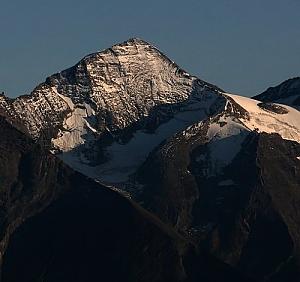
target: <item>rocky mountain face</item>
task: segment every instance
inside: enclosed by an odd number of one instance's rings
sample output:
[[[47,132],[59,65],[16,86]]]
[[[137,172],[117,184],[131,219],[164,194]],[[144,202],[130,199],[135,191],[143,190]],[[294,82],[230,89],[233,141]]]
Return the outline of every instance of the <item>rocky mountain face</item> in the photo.
[[[79,129],[87,130],[100,135],[109,132],[113,134],[121,130],[134,126],[140,122],[153,122],[154,124],[148,124],[149,130],[166,117],[160,116],[168,114],[158,106],[181,103],[185,101],[191,96],[192,92],[199,92],[204,89],[219,89],[189,75],[151,45],[139,39],[132,39],[100,52],[88,55],[73,67],[47,78],[45,82],[36,87],[30,95],[20,97],[14,100],[3,97],[1,99],[2,108],[9,116],[13,116],[21,120],[25,125],[31,136],[36,139],[41,137],[44,131],[57,126],[60,131],[58,135],[49,133],[49,137],[56,139],[53,145],[63,151],[71,149],[82,142],[82,135],[78,136],[72,130],[72,126],[83,126]],[[63,144],[65,138],[68,144]],[[172,110],[176,113],[176,107]]]
[[[255,280],[265,279],[270,282],[288,269],[291,281],[298,281],[300,268],[298,261],[299,222],[300,218],[298,213],[300,178],[300,164],[299,160],[300,146],[298,142],[286,141],[276,134],[256,133],[246,133],[242,131],[235,137],[225,137],[220,140],[213,140],[207,143],[203,137],[207,128],[205,124],[199,131],[189,139],[178,137],[179,141],[172,140],[158,149],[151,155],[138,174],[138,180],[143,186],[143,191],[139,197],[145,207],[157,214],[164,222],[168,222],[183,234],[215,256],[245,273]],[[239,151],[236,155],[232,156],[232,151]]]
[[[299,112],[287,106],[266,107],[257,101],[239,96],[224,94],[228,100],[224,111],[204,121],[197,123],[178,133],[156,148],[135,175],[135,180],[142,189],[137,198],[145,207],[173,226],[180,232],[215,256],[245,273],[255,280],[284,281],[288,272],[290,281],[298,281],[299,275],[298,252],[298,234],[299,218],[297,207],[299,201],[300,173],[300,156],[299,133],[299,122]]]
[[[139,39],[132,39],[100,52],[88,55],[73,67],[47,78],[45,82],[36,87],[30,95],[20,97],[14,100],[4,97],[0,97],[0,108],[11,119],[22,124],[33,138],[49,148],[62,153],[60,157],[74,168],[92,177],[108,182],[117,182],[122,181],[140,165],[152,149],[166,138],[196,121],[209,115],[210,107],[218,97],[218,88],[186,73],[154,47]],[[114,152],[123,150],[123,144],[133,139],[143,139],[136,141],[146,143],[140,151],[140,155],[134,157],[128,163],[128,155],[123,152],[115,156]],[[154,139],[152,133],[159,127],[159,132]],[[136,150],[136,144],[132,144],[133,150]],[[168,126],[159,126],[168,122]]]
[[[84,281],[98,275],[96,263],[103,265],[103,275],[117,275],[109,280],[142,281],[244,281],[248,276],[255,281],[299,281],[299,230],[300,225],[298,211],[300,179],[300,113],[297,107],[298,79],[292,79],[252,99],[228,93],[185,72],[149,43],[139,39],[132,39],[107,49],[87,56],[73,67],[49,77],[29,95],[13,99],[0,95],[0,114],[19,135],[5,141],[12,146],[11,152],[20,150],[14,143],[14,139],[23,139],[32,144],[27,148],[37,148],[29,159],[34,161],[21,161],[16,157],[9,159],[7,154],[2,168],[4,180],[14,181],[22,176],[21,187],[10,184],[4,190],[3,203],[10,203],[10,191],[15,191],[18,205],[13,208],[17,211],[25,209],[18,220],[4,212],[5,222],[14,227],[6,234],[13,234],[4,259],[3,274],[5,281],[17,281],[22,276],[31,281],[70,281]],[[9,235],[5,235],[2,252],[7,248]],[[45,162],[35,160],[35,155],[46,157]],[[77,257],[89,257],[86,262],[78,262]],[[20,163],[24,163],[24,172],[19,173]],[[119,265],[118,271],[114,273],[112,265]],[[22,271],[18,274],[12,271],[16,267]],[[47,173],[48,158],[52,160]],[[17,232],[13,232],[18,225],[22,225]],[[95,255],[104,252],[103,258]],[[40,209],[31,206],[37,203]]]
[[[43,149],[15,128],[3,118],[0,118],[0,154],[1,162],[0,169],[1,191],[1,235],[0,239],[2,281],[110,281],[200,281],[239,281],[244,278],[232,269],[204,252],[196,249],[194,245],[142,208],[113,191],[72,170],[53,155]]]
[[[254,97],[256,99],[261,101],[270,103],[271,102],[275,103],[279,103],[291,106],[299,110],[300,110],[300,78],[296,77],[288,80],[275,87],[271,87],[266,90],[266,91]]]

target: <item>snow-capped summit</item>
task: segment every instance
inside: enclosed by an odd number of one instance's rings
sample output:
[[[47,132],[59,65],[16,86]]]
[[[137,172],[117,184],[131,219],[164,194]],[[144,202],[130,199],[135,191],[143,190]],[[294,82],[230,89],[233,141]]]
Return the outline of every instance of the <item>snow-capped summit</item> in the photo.
[[[285,112],[280,113],[251,99],[227,94],[217,87],[189,74],[178,66],[155,47],[143,40],[137,38],[133,38],[104,50],[88,55],[81,60],[74,66],[49,77],[34,89],[30,95],[21,96],[15,99],[10,99],[2,95],[0,97],[0,112],[8,117],[11,122],[22,127],[31,137],[56,153],[73,168],[98,180],[111,183],[123,182],[140,167],[150,153],[162,142],[198,123],[210,121],[209,126],[214,128],[214,121],[218,116],[225,115],[248,131],[275,132],[280,133],[283,138],[299,141],[299,114],[292,109],[282,106]],[[232,112],[228,112],[229,104]]]
[[[124,148],[123,144],[132,139],[142,141],[144,145],[137,145],[134,140],[130,144],[135,152],[132,156],[133,164],[128,163],[126,168],[116,167],[113,171],[132,171],[132,168],[141,163],[152,149],[166,138],[187,126],[207,116],[210,111],[210,107],[219,96],[220,89],[193,76],[181,69],[156,48],[143,40],[134,38],[102,51],[91,54],[85,57],[74,66],[70,68],[47,78],[45,82],[36,87],[30,95],[21,96],[14,100],[4,97],[0,97],[1,108],[10,119],[24,124],[30,135],[35,139],[58,152],[72,153],[65,156],[70,164],[87,164],[91,170],[90,165],[95,166],[115,157],[117,150],[120,157]],[[111,165],[95,173],[99,175],[112,174]],[[123,158],[128,162],[128,152]],[[119,156],[113,163],[120,163]],[[102,147],[111,145],[108,150]],[[155,135],[149,134],[157,130]],[[136,150],[137,146],[141,146],[140,150]],[[90,177],[95,174],[90,172]],[[163,128],[159,126],[166,124]]]
[[[90,125],[99,133],[115,131],[126,128],[151,115],[154,108],[164,104],[173,104],[185,101],[195,89],[209,85],[186,73],[153,46],[140,39],[134,38],[100,52],[93,53],[85,57],[74,66],[68,69],[47,78],[45,82],[36,87],[31,94],[12,100],[1,97],[2,108],[6,109],[9,116],[16,116],[24,122],[30,133],[36,139],[47,133],[47,137],[57,138],[57,132],[52,132],[53,126],[62,131],[58,134],[63,136],[64,120],[73,114],[76,108],[82,109],[86,113],[79,113],[86,119],[90,117]],[[65,129],[70,132],[70,127]]]

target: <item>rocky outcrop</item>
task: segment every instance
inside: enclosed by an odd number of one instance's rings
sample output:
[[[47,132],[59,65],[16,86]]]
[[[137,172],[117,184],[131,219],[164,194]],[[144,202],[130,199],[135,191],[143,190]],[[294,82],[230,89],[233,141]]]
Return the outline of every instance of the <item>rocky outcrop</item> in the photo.
[[[294,77],[296,78],[289,79],[285,81],[277,86],[268,88],[266,91],[252,98],[265,102],[268,102],[279,103],[291,106],[299,110],[300,108],[300,78],[298,77]]]
[[[1,212],[1,228],[0,245],[1,259],[6,249],[9,237],[19,225],[29,217],[37,213],[48,205],[62,192],[71,188],[67,180],[69,171],[65,169],[63,163],[54,156],[45,152],[39,145],[33,143],[33,141],[16,129],[2,117],[0,117],[0,159],[0,178],[1,190],[0,194]]]

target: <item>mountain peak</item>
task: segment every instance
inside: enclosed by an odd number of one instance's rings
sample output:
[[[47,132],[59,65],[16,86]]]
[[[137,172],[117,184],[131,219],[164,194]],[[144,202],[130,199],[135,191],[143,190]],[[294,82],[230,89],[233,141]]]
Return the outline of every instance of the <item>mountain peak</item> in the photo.
[[[163,104],[180,104],[187,100],[194,92],[201,92],[204,85],[217,91],[217,87],[212,86],[187,73],[156,48],[142,39],[134,37],[104,50],[87,55],[74,66],[48,77],[45,82],[37,86],[28,97],[24,97],[8,102],[4,99],[2,108],[7,112],[20,117],[25,120],[29,131],[34,138],[40,138],[47,128],[53,128],[53,121],[57,127],[55,133],[51,133],[51,137],[57,137],[57,131],[61,130],[61,125],[67,122],[69,127],[80,127],[84,132],[87,128],[95,133],[100,134],[107,132],[117,132],[140,122],[153,116],[155,111]],[[72,136],[73,140],[72,145],[83,142],[78,130],[73,130],[76,136]],[[29,116],[34,112],[37,104],[42,107],[35,118]],[[65,115],[71,112],[75,114],[70,119],[64,120]],[[30,107],[30,111],[24,110],[25,104]],[[71,143],[61,138],[59,142]],[[79,116],[83,118],[78,125]]]
[[[140,38],[136,37],[132,37],[132,38],[127,39],[129,40],[124,41],[124,43],[129,43],[142,44],[146,44],[150,45],[151,44],[146,41]]]
[[[140,64],[146,61],[155,59],[156,60],[162,59],[170,63],[175,63],[170,59],[156,47],[152,44],[142,39],[137,37],[133,37],[128,39],[125,41],[117,43],[108,48],[92,53],[84,57],[79,63],[83,61],[90,60],[98,60],[99,57],[108,59],[108,62],[112,60],[117,59],[118,64],[122,65],[125,61],[119,57],[123,58],[127,57],[127,61],[135,61]]]
[[[262,93],[252,98],[265,102],[273,102],[285,104],[297,108],[295,109],[300,109],[300,77],[295,77],[289,79],[274,87],[271,87]]]
[[[128,40],[118,43],[115,44],[109,48],[103,51],[109,50],[115,52],[120,55],[124,55],[131,50],[135,50],[136,52],[135,51],[136,54],[145,53],[157,53],[157,55],[162,56],[166,59],[171,62],[171,60],[155,46],[153,44],[146,41],[142,39],[137,37],[132,37],[134,38],[129,38]],[[120,54],[118,51],[120,48],[122,51]]]

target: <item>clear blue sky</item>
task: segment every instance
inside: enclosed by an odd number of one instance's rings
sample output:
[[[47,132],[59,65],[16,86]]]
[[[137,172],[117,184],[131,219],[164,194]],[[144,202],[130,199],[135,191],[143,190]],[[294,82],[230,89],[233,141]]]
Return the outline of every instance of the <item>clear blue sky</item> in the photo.
[[[47,76],[73,65],[86,54],[109,47],[113,44],[124,41],[131,37],[139,37],[153,44],[190,73],[217,85],[228,91],[250,96],[259,93],[269,86],[274,85],[290,77],[300,76],[300,0],[204,0],[161,1],[125,0],[88,0],[74,1],[54,0],[49,1],[39,0],[1,0],[0,11],[0,89],[12,97],[29,92],[39,83],[45,80]]]

